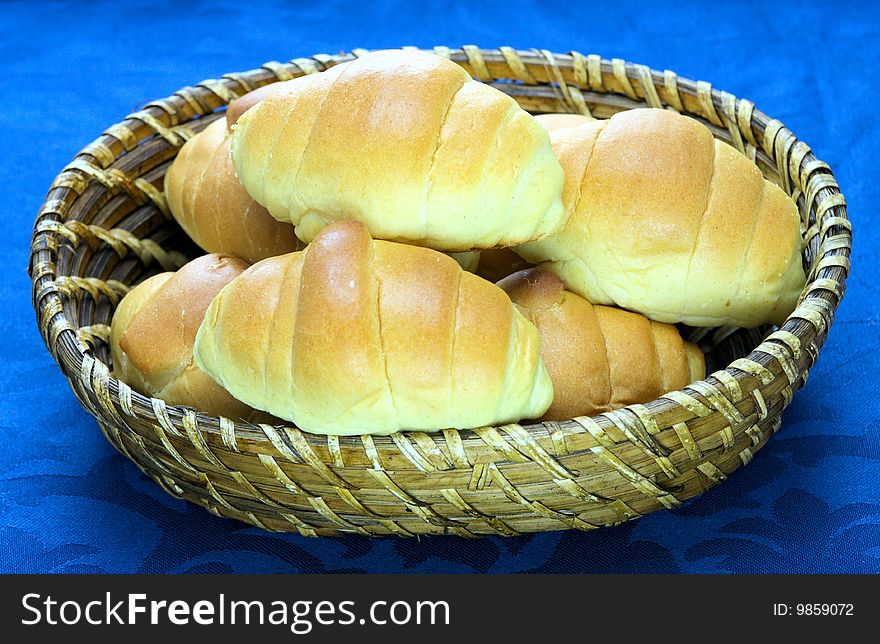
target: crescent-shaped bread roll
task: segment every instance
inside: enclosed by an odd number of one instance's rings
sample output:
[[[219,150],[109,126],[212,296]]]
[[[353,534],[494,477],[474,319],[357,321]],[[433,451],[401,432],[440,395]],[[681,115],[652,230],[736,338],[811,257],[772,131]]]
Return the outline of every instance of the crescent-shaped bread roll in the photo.
[[[212,253],[230,254],[252,263],[264,258],[300,249],[304,246],[296,237],[292,226],[278,221],[250,197],[238,181],[230,156],[230,136],[224,119],[217,119],[187,142],[182,148],[166,174],[165,190],[169,207],[175,219],[189,236],[203,249]]]
[[[232,160],[246,190],[278,219],[295,224],[298,237],[307,242],[333,220],[354,219],[364,222],[374,238],[405,242],[451,252],[511,245],[543,237],[564,223],[560,195],[563,177],[545,130],[511,98],[491,86],[473,80],[460,66],[435,54],[398,50],[375,52],[320,72],[285,82],[238,117],[232,140]]]
[[[566,175],[562,198],[570,218],[561,230],[543,239],[516,248],[523,257],[560,274],[568,288],[595,303],[614,304],[664,322],[682,322],[695,326],[731,325],[749,327],[781,322],[790,314],[805,283],[799,215],[796,206],[779,187],[764,179],[755,164],[731,147],[713,138],[709,130],[694,119],[661,109],[638,109],[616,114],[610,119],[552,131],[551,138]]]
[[[449,256],[426,248],[371,239],[363,222],[331,223],[304,251],[268,259],[256,264],[224,288],[212,303],[194,343],[197,364],[238,398],[311,432],[337,435],[386,434],[405,429],[428,431],[446,428],[472,428],[541,416],[553,400],[552,384],[541,359],[538,330],[518,312],[500,288],[464,270]]]
[[[210,302],[219,291],[248,267],[246,263],[233,257],[217,255],[206,255],[190,262],[176,272],[166,272],[151,277],[132,289],[118,305],[111,323],[111,351],[114,375],[142,393],[165,400],[168,404],[189,406],[213,415],[221,415],[233,419],[249,419],[254,410],[237,400],[194,364],[193,345],[197,331]]]
[[[649,320],[642,315],[607,306],[595,305],[567,290],[561,279],[551,272],[533,268],[511,275],[499,283],[524,315],[537,327],[541,336],[541,354],[554,386],[554,401],[541,420],[565,420],[580,416],[588,416],[636,403],[645,403],[667,392],[681,388],[705,376],[704,356],[697,346],[683,340],[674,326]]]

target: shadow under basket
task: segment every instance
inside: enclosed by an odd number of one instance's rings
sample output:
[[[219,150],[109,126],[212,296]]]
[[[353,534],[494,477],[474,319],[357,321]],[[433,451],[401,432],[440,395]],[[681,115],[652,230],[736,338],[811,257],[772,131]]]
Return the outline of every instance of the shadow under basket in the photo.
[[[164,174],[183,143],[224,111],[227,102],[259,86],[323,70],[365,52],[296,59],[197,83],[129,115],[79,152],[55,179],[34,225],[30,262],[34,305],[43,339],[84,408],[95,417],[110,442],[169,493],[200,504],[213,513],[242,520],[265,529],[314,536],[345,533],[414,535],[425,534],[487,535],[608,526],[663,508],[675,508],[744,466],[779,428],[782,412],[805,381],[831,326],[850,265],[851,231],[844,200],[829,167],[777,120],[767,117],[750,102],[666,71],[596,56],[469,47],[434,49],[482,81],[493,85],[531,112],[580,112],[604,118],[623,110],[647,106],[669,108],[697,119],[752,160],[797,203],[801,216],[808,280],[797,307],[781,328],[695,330],[714,374],[654,401],[591,417],[561,422],[481,428],[471,431],[406,432],[388,436],[330,437],[305,433],[293,427],[248,424],[206,415],[140,394],[110,375],[109,326],[114,308],[128,289],[158,271],[173,270],[201,253],[171,218],[162,191]]]

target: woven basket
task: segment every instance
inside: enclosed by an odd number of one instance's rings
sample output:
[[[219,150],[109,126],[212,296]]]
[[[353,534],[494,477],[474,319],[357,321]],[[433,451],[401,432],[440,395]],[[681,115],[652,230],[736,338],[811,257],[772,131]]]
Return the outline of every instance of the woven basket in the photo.
[[[296,531],[309,537],[342,533],[416,535],[420,534],[505,535],[572,528],[587,529],[616,524],[661,508],[673,508],[707,489],[750,460],[780,426],[781,413],[805,381],[823,343],[845,288],[852,234],[843,199],[829,167],[777,120],[770,119],[750,102],[693,81],[615,59],[543,51],[486,50],[467,45],[461,49],[435,48],[480,80],[494,85],[532,112],[579,112],[601,117],[645,105],[669,108],[696,118],[751,159],[795,200],[801,213],[808,281],[797,308],[780,329],[710,330],[698,337],[715,372],[704,380],[643,405],[570,421],[430,433],[401,433],[387,437],[330,437],[306,434],[296,428],[236,423],[141,395],[110,375],[108,332],[113,309],[128,288],[159,271],[175,269],[200,253],[171,219],[162,192],[164,174],[182,144],[218,116],[230,100],[261,85],[320,71],[361,54],[318,55],[202,82],[144,107],[110,128],[80,152],[54,181],[35,223],[30,262],[34,304],[41,334],[84,408],[95,417],[110,442],[169,493],[200,504],[212,512],[276,531]]]

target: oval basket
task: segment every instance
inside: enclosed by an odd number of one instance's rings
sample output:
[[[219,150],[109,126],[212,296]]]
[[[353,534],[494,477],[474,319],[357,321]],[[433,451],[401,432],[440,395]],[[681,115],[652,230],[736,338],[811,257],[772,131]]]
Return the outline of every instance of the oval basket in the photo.
[[[824,340],[845,288],[852,234],[843,199],[829,167],[777,120],[770,119],[750,102],[665,71],[596,56],[466,46],[461,49],[435,48],[477,78],[509,94],[530,112],[579,112],[601,117],[645,105],[675,110],[695,118],[751,159],[796,202],[801,214],[808,282],[796,309],[780,329],[710,330],[697,335],[715,372],[704,380],[650,402],[574,421],[373,437],[328,437],[303,433],[296,428],[242,423],[206,415],[142,395],[110,375],[108,331],[114,307],[129,287],[162,270],[173,270],[200,253],[171,218],[162,192],[164,174],[182,144],[221,113],[230,100],[261,85],[319,71],[362,54],[316,55],[204,81],[149,104],[111,127],[74,157],[54,181],[34,226],[30,263],[34,305],[42,337],[84,408],[95,417],[110,442],[169,493],[200,504],[213,513],[242,520],[266,529],[313,536],[345,533],[415,535],[421,534],[512,535],[528,532],[613,525],[661,508],[673,508],[722,480],[752,457],[780,427],[781,413],[804,382]]]

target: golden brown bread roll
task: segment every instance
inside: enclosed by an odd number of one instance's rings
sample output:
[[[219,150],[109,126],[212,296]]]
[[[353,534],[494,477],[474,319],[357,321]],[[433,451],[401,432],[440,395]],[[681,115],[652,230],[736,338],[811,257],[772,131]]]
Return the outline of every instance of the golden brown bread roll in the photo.
[[[111,323],[111,351],[115,376],[145,394],[165,400],[168,404],[189,406],[213,415],[222,415],[232,419],[249,418],[253,410],[237,400],[194,364],[193,345],[196,333],[210,302],[221,289],[248,267],[246,263],[233,257],[217,255],[206,255],[188,263],[175,273],[167,272],[153,276],[132,289],[118,305]]]
[[[781,323],[794,307],[805,282],[801,259],[802,244],[797,208],[781,189],[763,178],[756,165],[728,145],[714,139],[708,129],[695,120],[661,109],[639,109],[618,113],[609,119],[551,132],[551,138],[566,175],[562,198],[570,218],[561,230],[541,240],[516,248],[522,256],[559,274],[570,289],[595,303],[614,304],[665,322],[682,322],[696,326],[733,325],[751,328],[768,322]]]
[[[225,120],[219,118],[186,143],[182,148],[166,174],[165,189],[170,210],[176,220],[184,230],[200,247],[209,252],[230,254],[251,262],[303,248],[303,244],[296,238],[293,227],[272,218],[267,211],[250,197],[238,181],[230,157],[230,140]]]
[[[232,140],[232,160],[247,191],[279,220],[293,222],[301,239],[308,242],[330,221],[353,218],[366,223],[373,237],[422,245],[449,252],[505,246],[542,237],[562,225],[563,213],[560,198],[562,172],[552,152],[546,131],[508,95],[472,79],[459,65],[431,53],[398,50],[376,52],[320,72],[285,82],[238,118]]]
[[[631,404],[648,402],[667,392],[678,389],[705,376],[705,357],[696,345],[683,341],[677,329],[671,325],[652,321],[642,315],[610,307],[595,305],[567,290],[561,279],[553,273],[535,268],[512,274],[499,283],[526,317],[537,327],[541,336],[541,354],[554,385],[554,401],[541,420],[562,420],[592,415]]]
[[[570,113],[548,113],[535,116],[536,121],[549,132],[570,127],[576,127],[596,120],[592,116]]]
[[[197,364],[241,400],[291,421],[306,431],[329,434],[391,433],[403,429],[425,430],[478,427],[542,415],[552,401],[552,385],[541,359],[538,332],[513,306],[507,296],[497,286],[463,270],[452,258],[431,249],[371,239],[362,222],[337,222],[326,227],[304,251],[268,259],[256,264],[224,288],[212,303],[194,343]]]

